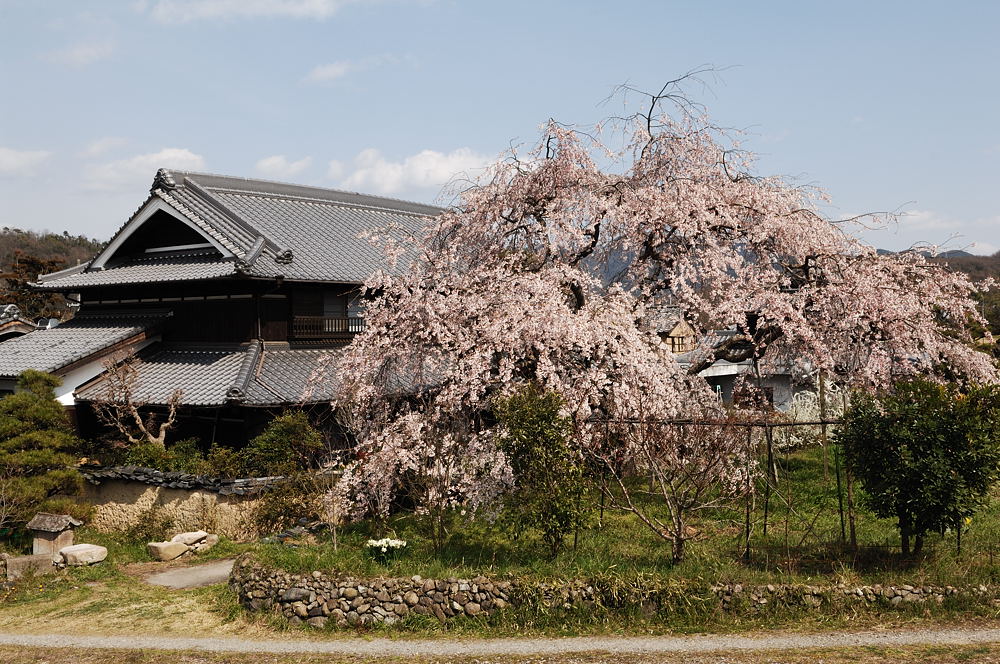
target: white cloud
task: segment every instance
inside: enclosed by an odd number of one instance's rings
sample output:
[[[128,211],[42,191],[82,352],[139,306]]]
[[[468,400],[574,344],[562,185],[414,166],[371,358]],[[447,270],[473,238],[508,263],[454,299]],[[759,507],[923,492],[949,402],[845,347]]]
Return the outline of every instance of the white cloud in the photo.
[[[387,160],[378,150],[372,148],[362,151],[355,159],[353,172],[341,182],[340,186],[361,191],[385,194],[393,194],[405,191],[438,189],[458,177],[472,177],[491,161],[488,157],[476,153],[464,146],[446,154],[431,150],[425,150],[398,161]]]
[[[342,6],[357,0],[157,0],[151,4],[150,14],[156,20],[163,23],[184,23],[198,20],[217,19],[281,17],[320,20],[332,17]]]
[[[85,168],[85,187],[92,190],[107,191],[122,190],[139,186],[143,183],[151,182],[158,168],[173,168],[183,170],[203,170],[205,162],[203,157],[187,149],[177,148],[164,148],[158,152],[133,156],[129,158],[98,164],[93,164]]]
[[[0,175],[5,177],[28,176],[34,175],[41,164],[52,154],[47,151],[33,150],[17,150],[5,147],[0,147]]]
[[[315,67],[306,75],[305,80],[313,82],[328,82],[341,78],[353,70],[357,66],[348,61],[340,61]]]
[[[101,137],[90,142],[81,154],[86,157],[96,157],[123,146],[128,143],[126,139],[119,137]]]
[[[1000,251],[1000,247],[987,242],[976,241],[970,244],[969,252],[978,255],[993,255]]]
[[[368,70],[388,64],[394,64],[400,62],[400,58],[390,54],[382,54],[358,60],[342,60],[314,67],[305,77],[305,81],[316,83],[328,83],[344,77],[350,73]]]
[[[952,230],[962,226],[962,223],[954,219],[949,218],[929,210],[909,210],[902,214],[899,221],[901,229],[909,231],[918,230],[924,231]]]
[[[49,53],[47,57],[50,61],[60,64],[78,68],[82,68],[111,56],[114,51],[114,45],[109,42],[92,42],[90,43],[82,43],[60,50]]]
[[[297,161],[291,162],[283,155],[275,155],[263,158],[256,162],[255,167],[257,172],[268,177],[288,179],[293,177],[305,170],[311,163],[311,157],[306,157]]]
[[[331,180],[338,180],[342,178],[345,172],[345,167],[343,163],[337,160],[330,160],[328,164],[327,173],[327,177]]]

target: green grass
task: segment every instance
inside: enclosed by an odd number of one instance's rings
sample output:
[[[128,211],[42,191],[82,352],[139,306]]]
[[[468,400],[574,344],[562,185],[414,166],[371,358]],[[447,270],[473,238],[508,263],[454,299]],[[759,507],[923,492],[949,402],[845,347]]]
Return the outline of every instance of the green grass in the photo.
[[[688,546],[684,562],[672,564],[670,544],[626,513],[606,511],[602,520],[596,507],[586,528],[556,558],[548,558],[543,543],[529,533],[516,536],[499,522],[456,517],[451,525],[452,535],[444,551],[434,552],[421,521],[402,513],[379,527],[370,521],[339,528],[336,550],[328,537],[314,545],[294,548],[278,544],[260,544],[251,548],[262,562],[297,574],[322,570],[348,577],[407,577],[417,574],[425,578],[485,576],[531,583],[584,578],[605,589],[631,597],[630,589],[643,588],[667,598],[659,612],[646,612],[636,601],[585,611],[522,605],[481,619],[455,621],[445,626],[417,615],[391,627],[368,627],[363,631],[411,636],[456,635],[483,636],[690,632],[793,628],[833,629],[942,620],[996,619],[1000,612],[992,602],[994,596],[949,598],[943,604],[925,603],[900,605],[828,603],[817,609],[781,603],[724,612],[709,588],[714,583],[831,585],[842,582],[849,584],[977,585],[995,583],[1000,573],[1000,501],[995,496],[964,533],[962,555],[957,555],[954,534],[928,536],[924,554],[914,559],[900,556],[895,523],[875,518],[861,509],[860,489],[856,489],[856,532],[859,548],[856,552],[841,541],[834,458],[819,447],[780,456],[779,482],[771,488],[767,510],[768,530],[764,535],[765,492],[761,487],[753,501],[750,558],[744,558],[743,504],[707,513],[693,523],[699,534]],[[404,538],[409,544],[403,555],[383,566],[365,554],[365,540],[386,535]],[[649,496],[643,504],[651,510],[663,509]]]
[[[670,544],[627,514],[607,511],[600,520],[596,506],[574,549],[571,535],[563,552],[549,559],[542,544],[529,533],[518,536],[496,521],[455,517],[450,540],[443,551],[435,552],[420,522],[411,515],[398,515],[381,528],[367,522],[340,528],[336,551],[327,537],[320,545],[292,548],[280,544],[258,545],[253,548],[264,562],[292,572],[328,570],[352,577],[421,575],[426,578],[485,576],[504,578],[564,579],[604,577],[755,584],[782,583],[901,583],[947,585],[993,584],[1000,576],[1000,501],[995,496],[963,535],[961,556],[956,551],[954,534],[928,536],[924,554],[914,559],[900,556],[894,522],[876,518],[856,507],[857,552],[841,541],[834,459],[821,448],[812,448],[779,457],[779,479],[768,495],[761,486],[753,502],[750,558],[744,558],[743,504],[703,514],[694,524],[699,536],[688,544],[685,561],[672,565]],[[365,540],[389,534],[408,541],[404,555],[386,565],[378,564],[364,552]],[[644,498],[647,508],[662,511],[654,498]],[[764,533],[764,504],[768,506],[766,537]],[[855,487],[856,502],[861,502],[860,489]]]

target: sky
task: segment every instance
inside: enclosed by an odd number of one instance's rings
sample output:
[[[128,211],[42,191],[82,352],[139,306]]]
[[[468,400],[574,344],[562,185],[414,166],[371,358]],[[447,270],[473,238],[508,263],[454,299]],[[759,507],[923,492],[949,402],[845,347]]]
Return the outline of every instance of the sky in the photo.
[[[744,131],[742,146],[759,154],[755,172],[821,188],[833,199],[823,210],[833,218],[880,211],[902,213],[887,229],[864,231],[864,240],[881,248],[902,249],[921,242],[988,255],[1000,250],[1000,72],[1000,1],[740,1],[342,0],[0,0],[0,225],[109,238],[144,200],[157,168],[167,167],[339,188],[426,202],[448,202],[441,187],[457,176],[474,175],[510,146],[533,146],[546,119],[587,126],[622,111],[622,100],[605,101],[621,83],[649,91],[694,68],[715,68],[687,93],[705,106],[715,123]]]

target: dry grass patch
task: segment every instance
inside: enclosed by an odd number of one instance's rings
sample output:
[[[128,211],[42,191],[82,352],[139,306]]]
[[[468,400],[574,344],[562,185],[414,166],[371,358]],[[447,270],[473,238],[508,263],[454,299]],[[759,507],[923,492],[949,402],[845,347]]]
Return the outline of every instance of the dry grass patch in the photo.
[[[218,587],[201,588],[183,591],[174,591],[141,583],[136,579],[124,576],[105,580],[66,586],[40,599],[10,603],[0,603],[0,630],[21,633],[65,633],[95,635],[180,634],[187,636],[213,636],[238,635],[248,638],[267,637],[272,634],[260,625],[249,622],[239,615],[225,612],[224,590]],[[38,580],[40,593],[45,591],[44,584],[55,581],[44,577]]]
[[[461,657],[442,658],[412,657],[368,658],[322,654],[251,654],[139,651],[101,649],[0,647],[0,660],[6,664],[105,664],[110,661],[120,664],[357,664],[361,662],[382,662],[390,664],[619,664],[624,661],[634,664],[902,664],[921,662],[948,664],[1000,664],[1000,644],[967,646],[928,646],[893,648],[860,647],[854,648],[695,654],[676,653],[662,654],[630,654],[625,658],[619,654],[598,653],[546,656]]]

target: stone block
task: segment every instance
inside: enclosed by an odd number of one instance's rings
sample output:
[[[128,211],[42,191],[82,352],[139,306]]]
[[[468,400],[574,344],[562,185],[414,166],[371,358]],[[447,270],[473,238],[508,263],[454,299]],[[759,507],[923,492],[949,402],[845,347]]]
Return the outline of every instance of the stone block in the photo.
[[[7,579],[12,581],[18,579],[27,574],[39,575],[53,573],[56,569],[53,564],[52,554],[40,554],[36,555],[14,556],[6,558]]]
[[[83,543],[64,547],[58,551],[55,562],[71,566],[80,566],[96,564],[107,558],[108,552],[105,547],[97,545]]]
[[[196,552],[203,552],[215,546],[220,541],[220,537],[215,534],[208,534],[204,539],[197,543],[193,547]]]
[[[176,534],[171,540],[171,542],[180,542],[187,546],[192,546],[205,539],[208,535],[207,531],[199,530],[200,531],[187,532]]]
[[[181,542],[151,542],[147,544],[147,549],[150,555],[155,559],[159,561],[169,561],[175,559],[189,550],[189,546]]]

